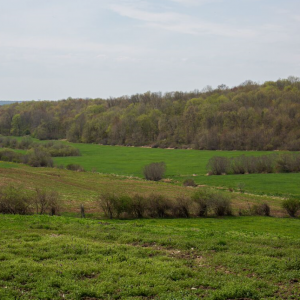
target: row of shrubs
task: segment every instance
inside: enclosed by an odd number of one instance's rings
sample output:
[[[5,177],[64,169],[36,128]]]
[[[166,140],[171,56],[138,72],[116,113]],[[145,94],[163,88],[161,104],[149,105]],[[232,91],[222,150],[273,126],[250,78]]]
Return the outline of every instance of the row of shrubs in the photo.
[[[111,219],[116,218],[184,218],[195,217],[218,216],[229,216],[233,215],[231,201],[230,197],[226,193],[207,188],[196,191],[192,197],[179,196],[173,200],[161,194],[153,194],[146,196],[139,194],[132,196],[127,195],[105,194],[100,195],[97,201],[100,209],[106,217]],[[0,213],[5,214],[44,214],[57,215],[60,210],[60,204],[61,200],[59,194],[55,191],[48,191],[36,188],[34,191],[29,191],[13,185],[9,185],[0,188]],[[239,210],[239,215],[251,215],[270,216],[271,212],[269,205],[266,202],[261,204],[253,205],[247,210]],[[300,200],[293,198],[283,200],[282,206],[291,217],[295,217],[300,209]],[[85,217],[84,208],[81,205],[81,216]]]
[[[152,194],[149,196],[144,196],[140,194],[135,194],[134,196],[110,194],[103,194],[99,196],[98,203],[99,207],[104,213],[106,217],[111,219],[114,218],[165,218],[169,217],[178,218],[201,217],[205,217],[209,215],[222,216],[228,216],[232,215],[231,199],[226,193],[217,191],[210,189],[203,189],[196,191],[192,197],[182,196],[172,199],[160,194]]]
[[[21,163],[29,165],[33,167],[53,167],[54,165],[53,160],[48,152],[45,152],[37,148],[30,150],[26,154],[18,153],[8,149],[4,149],[0,150],[0,161],[5,161],[17,163]]]
[[[300,153],[296,153],[288,152],[289,153],[284,153],[259,156],[247,156],[243,155],[231,158],[218,156],[212,157],[209,161],[207,167],[209,175],[237,174],[267,173],[281,173],[300,172]]]
[[[75,156],[79,156],[81,155],[79,149],[73,148],[72,146],[68,145],[58,142],[51,141],[44,143],[43,144],[34,142],[31,137],[26,137],[22,138],[19,142],[16,138],[6,137],[0,136],[0,147],[4,148],[19,149],[23,150],[38,149],[41,151],[49,153],[51,157],[60,157]]]
[[[59,194],[55,191],[47,191],[40,189],[35,189],[35,191],[28,191],[19,187],[12,185],[8,185],[0,188],[0,213],[5,214],[18,214],[23,215],[36,213],[37,214],[46,214],[55,215],[59,213],[60,207],[60,198]]]
[[[180,218],[218,216],[233,216],[233,211],[230,196],[223,192],[208,188],[203,188],[195,192],[192,197],[182,196],[172,199],[160,194],[152,194],[148,197],[140,194],[136,194],[132,197],[128,195],[104,194],[100,195],[98,199],[98,205],[107,218],[113,219],[114,218]],[[250,205],[247,209],[237,211],[240,216],[247,216],[251,215],[264,216],[271,216],[271,207],[266,203]],[[283,209],[287,212],[290,217],[295,217],[300,209],[300,200],[293,198],[288,198],[283,201],[281,205]]]
[[[49,153],[37,148],[30,150],[26,154],[18,153],[8,149],[4,149],[0,150],[0,161],[5,161],[17,163],[21,163],[34,167],[51,167],[51,168],[55,167],[54,164],[53,160]],[[65,169],[73,171],[83,172],[85,171],[83,167],[77,164],[69,164],[66,166],[60,165],[56,167],[60,169]]]

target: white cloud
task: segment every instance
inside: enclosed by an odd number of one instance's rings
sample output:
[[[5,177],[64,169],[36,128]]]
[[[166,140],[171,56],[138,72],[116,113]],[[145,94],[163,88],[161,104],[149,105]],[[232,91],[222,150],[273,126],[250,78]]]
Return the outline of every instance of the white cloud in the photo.
[[[169,1],[175,2],[188,6],[195,6],[199,5],[208,4],[219,2],[222,2],[222,0],[171,0]]]
[[[185,14],[178,13],[172,12],[166,12],[160,13],[143,10],[131,5],[111,5],[111,9],[115,12],[122,16],[138,20],[146,23],[147,26],[154,28],[167,30],[176,32],[181,33],[195,35],[205,35],[210,34],[228,37],[252,37],[256,35],[256,32],[252,29],[247,29],[237,28],[225,24],[221,24],[203,21]]]

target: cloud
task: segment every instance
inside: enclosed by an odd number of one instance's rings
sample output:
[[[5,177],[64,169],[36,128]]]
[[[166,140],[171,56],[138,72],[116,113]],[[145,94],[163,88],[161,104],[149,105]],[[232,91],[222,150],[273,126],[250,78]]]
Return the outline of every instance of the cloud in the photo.
[[[185,14],[172,12],[153,12],[145,9],[141,9],[134,5],[119,5],[115,4],[110,6],[112,10],[122,16],[141,21],[147,24],[146,26],[158,29],[162,29],[179,33],[194,35],[215,35],[229,37],[252,37],[256,35],[256,32],[252,29],[245,29],[237,28],[224,24],[215,23],[203,21],[191,16]]]
[[[169,0],[173,2],[174,2],[188,6],[197,6],[205,4],[210,4],[218,2],[222,2],[222,0]]]

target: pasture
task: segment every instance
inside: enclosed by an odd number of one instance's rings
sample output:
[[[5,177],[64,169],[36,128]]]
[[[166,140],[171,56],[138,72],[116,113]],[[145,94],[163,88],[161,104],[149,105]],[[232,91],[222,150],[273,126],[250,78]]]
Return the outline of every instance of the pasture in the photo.
[[[62,199],[61,216],[33,215],[29,216],[9,215],[0,215],[0,299],[51,299],[55,300],[68,299],[72,300],[121,299],[191,300],[202,299],[216,300],[237,299],[300,299],[300,244],[299,219],[290,219],[281,207],[282,195],[292,193],[299,196],[299,174],[274,174],[206,176],[205,166],[212,155],[260,155],[262,152],[224,152],[139,148],[78,144],[71,144],[81,150],[81,157],[54,158],[56,164],[80,163],[88,172],[77,172],[55,168],[35,168],[20,164],[0,162],[0,186],[12,184],[31,190],[39,188],[58,191]],[[100,193],[144,194],[158,193],[174,199],[179,195],[191,196],[198,188],[185,187],[181,185],[185,178],[192,178],[199,184],[222,188],[231,196],[235,216],[219,218],[165,219],[103,220],[101,211],[96,201]],[[142,179],[142,169],[144,165],[162,160],[167,164],[166,182],[151,182]],[[238,209],[247,209],[251,204],[269,203],[271,214],[281,218],[267,217],[238,217]],[[239,193],[236,184],[244,182],[247,193]],[[81,203],[86,209],[86,219],[79,219]],[[233,187],[235,191],[229,192],[227,187]]]
[[[211,186],[237,189],[238,185],[242,183],[245,187],[245,191],[255,194],[264,194],[274,196],[282,196],[293,195],[300,196],[299,181],[300,183],[300,173],[274,174],[256,174],[236,175],[214,176],[206,176],[207,173],[206,166],[210,158],[214,156],[221,156],[230,157],[244,155],[252,155],[256,156],[270,154],[274,152],[258,151],[208,151],[190,150],[139,148],[118,146],[107,146],[92,144],[85,144],[64,142],[80,150],[82,156],[78,157],[55,157],[54,161],[56,165],[80,164],[88,171],[94,171],[105,174],[112,174],[142,178],[143,176],[143,167],[152,162],[165,162],[167,168],[165,177],[170,179],[180,184],[186,179],[191,178],[198,184]]]
[[[88,213],[99,215],[99,208],[95,202],[101,193],[127,194],[132,195],[139,193],[148,196],[152,193],[161,194],[173,199],[180,195],[190,196],[197,190],[194,188],[185,187],[181,185],[172,183],[146,181],[139,178],[131,178],[124,176],[86,172],[77,172],[53,168],[35,168],[20,164],[0,162],[0,186],[3,185],[13,184],[31,190],[41,188],[47,190],[57,190],[61,196],[63,212],[78,214],[79,210],[80,204],[84,204]],[[271,206],[272,214],[280,216],[286,215],[281,208],[281,198],[275,197],[256,195],[250,195],[238,192],[232,193],[226,192],[230,194],[235,211],[239,209],[247,209],[249,205],[256,204],[267,203]]]
[[[208,299],[215,300],[238,299],[300,299],[300,279],[300,244],[299,221],[294,219],[281,219],[254,217],[237,217],[221,219],[105,221],[60,217],[38,216],[21,216],[1,215],[0,220],[0,259],[1,263],[0,278],[0,299],[86,299],[138,299],[185,300]]]

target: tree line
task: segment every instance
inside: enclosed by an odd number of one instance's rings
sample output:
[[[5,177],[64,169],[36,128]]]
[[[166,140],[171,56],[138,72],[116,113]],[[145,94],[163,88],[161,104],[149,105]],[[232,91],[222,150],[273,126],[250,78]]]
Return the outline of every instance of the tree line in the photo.
[[[274,81],[270,81],[260,84],[251,81],[247,81],[240,85],[233,88],[221,85],[214,89],[208,87],[201,91],[196,90],[192,92],[148,93],[109,99],[69,99],[58,101],[45,101],[16,103],[0,107],[0,134],[17,136],[30,135],[39,139],[66,139],[72,142],[97,143],[107,145],[146,146],[157,147],[188,148],[210,150],[300,150],[300,79],[295,77]]]

